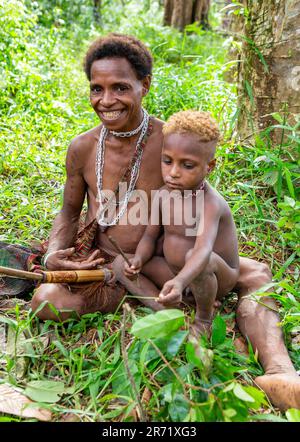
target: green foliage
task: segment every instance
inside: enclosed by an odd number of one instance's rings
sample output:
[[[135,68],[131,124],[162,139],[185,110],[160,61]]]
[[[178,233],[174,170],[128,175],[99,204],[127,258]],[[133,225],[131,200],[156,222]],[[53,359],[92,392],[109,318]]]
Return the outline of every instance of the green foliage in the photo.
[[[164,310],[151,315],[146,316],[135,323],[131,329],[131,333],[140,338],[146,338],[163,337],[169,334],[170,332],[177,331],[179,327],[183,325],[184,319],[184,313],[181,311],[173,309]]]
[[[278,302],[287,344],[296,369],[300,369],[299,342],[300,314],[298,251],[299,239],[298,166],[299,124],[289,125],[285,114],[273,114],[278,124],[269,128],[255,140],[255,145],[240,145],[231,138],[238,113],[236,106],[236,85],[227,83],[223,76],[232,64],[225,59],[231,41],[217,33],[204,31],[192,25],[184,34],[161,26],[162,10],[157,2],[135,1],[103,1],[101,23],[96,23],[91,0],[69,2],[64,0],[44,0],[39,2],[8,0],[0,4],[0,113],[1,121],[0,144],[0,240],[27,244],[31,239],[46,239],[54,217],[61,206],[66,149],[72,138],[99,123],[88,104],[88,85],[81,68],[81,61],[88,43],[97,36],[115,30],[135,35],[143,40],[152,51],[155,63],[151,90],[144,103],[152,114],[165,119],[178,110],[191,108],[211,111],[219,121],[224,137],[218,148],[218,166],[210,181],[228,200],[238,228],[241,254],[267,262],[272,268],[276,281],[270,294]],[[181,312],[168,311],[145,316],[145,309],[137,310],[138,321],[132,316],[124,326],[119,315],[91,314],[64,324],[43,323],[17,306],[0,317],[0,326],[14,337],[12,350],[2,355],[0,378],[20,387],[34,400],[47,402],[57,421],[68,413],[84,421],[132,420],[136,409],[136,397],[123,357],[122,346],[126,348],[129,369],[140,395],[149,394],[143,404],[150,419],[156,421],[295,421],[300,418],[295,410],[289,410],[285,417],[270,408],[262,392],[250,385],[253,378],[263,373],[251,348],[248,356],[235,350],[234,341],[237,331],[232,329],[233,313],[228,314],[228,301],[224,301],[221,313],[214,320],[211,341],[204,337],[199,341],[190,338]],[[282,129],[282,143],[273,145],[270,135],[274,129]],[[120,330],[123,326],[132,331],[123,343]],[[18,421],[12,417],[1,416],[0,421]],[[236,12],[248,14],[237,2]]]

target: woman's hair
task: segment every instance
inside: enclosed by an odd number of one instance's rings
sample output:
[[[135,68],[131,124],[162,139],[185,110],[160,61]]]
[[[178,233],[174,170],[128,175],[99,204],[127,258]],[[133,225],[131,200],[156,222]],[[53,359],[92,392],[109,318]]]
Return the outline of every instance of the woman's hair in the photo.
[[[91,44],[86,54],[84,61],[84,69],[88,79],[91,80],[91,67],[93,62],[105,58],[125,58],[131,65],[135,72],[138,79],[140,80],[147,76],[152,74],[152,57],[150,52],[144,44],[136,38],[132,36],[114,33],[111,33],[107,35],[99,38]]]

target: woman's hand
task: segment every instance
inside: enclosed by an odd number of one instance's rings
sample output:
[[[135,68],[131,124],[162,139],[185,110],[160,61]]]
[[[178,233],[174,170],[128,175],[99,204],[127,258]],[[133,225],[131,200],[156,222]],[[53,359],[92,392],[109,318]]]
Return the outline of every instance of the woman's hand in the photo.
[[[75,253],[75,249],[73,246],[72,248],[64,249],[51,253],[46,261],[46,268],[49,270],[89,270],[96,269],[98,265],[103,264],[105,260],[102,258],[100,258],[100,251],[96,250],[92,253],[90,257],[86,259],[82,258],[76,258],[74,261],[70,259]]]
[[[157,300],[159,303],[166,307],[176,307],[182,300],[182,293],[184,288],[181,282],[175,279],[174,277],[174,279],[167,281],[164,285],[161,291]]]

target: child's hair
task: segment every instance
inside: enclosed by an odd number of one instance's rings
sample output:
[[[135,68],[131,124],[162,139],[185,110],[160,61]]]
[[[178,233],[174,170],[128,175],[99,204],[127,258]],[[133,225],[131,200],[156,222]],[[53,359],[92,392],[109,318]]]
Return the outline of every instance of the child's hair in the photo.
[[[190,110],[178,112],[172,115],[163,126],[163,134],[166,135],[172,133],[187,133],[191,132],[196,134],[200,137],[200,141],[218,141],[220,134],[218,126],[215,120],[214,120],[209,112],[196,111]]]
[[[111,33],[107,35],[99,38],[91,44],[86,54],[84,61],[84,70],[89,81],[91,80],[91,67],[93,62],[105,58],[125,58],[130,63],[136,74],[138,79],[140,80],[147,76],[152,74],[152,57],[150,52],[143,43],[133,36],[115,33]]]

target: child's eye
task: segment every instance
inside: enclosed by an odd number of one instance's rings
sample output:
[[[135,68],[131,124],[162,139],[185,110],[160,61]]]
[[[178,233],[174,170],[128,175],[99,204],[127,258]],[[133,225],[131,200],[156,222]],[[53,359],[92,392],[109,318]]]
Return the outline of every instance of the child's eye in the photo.
[[[171,160],[167,158],[162,158],[162,162],[166,164],[171,164]]]
[[[188,163],[184,163],[184,168],[189,169],[193,169],[194,168],[194,164]]]

